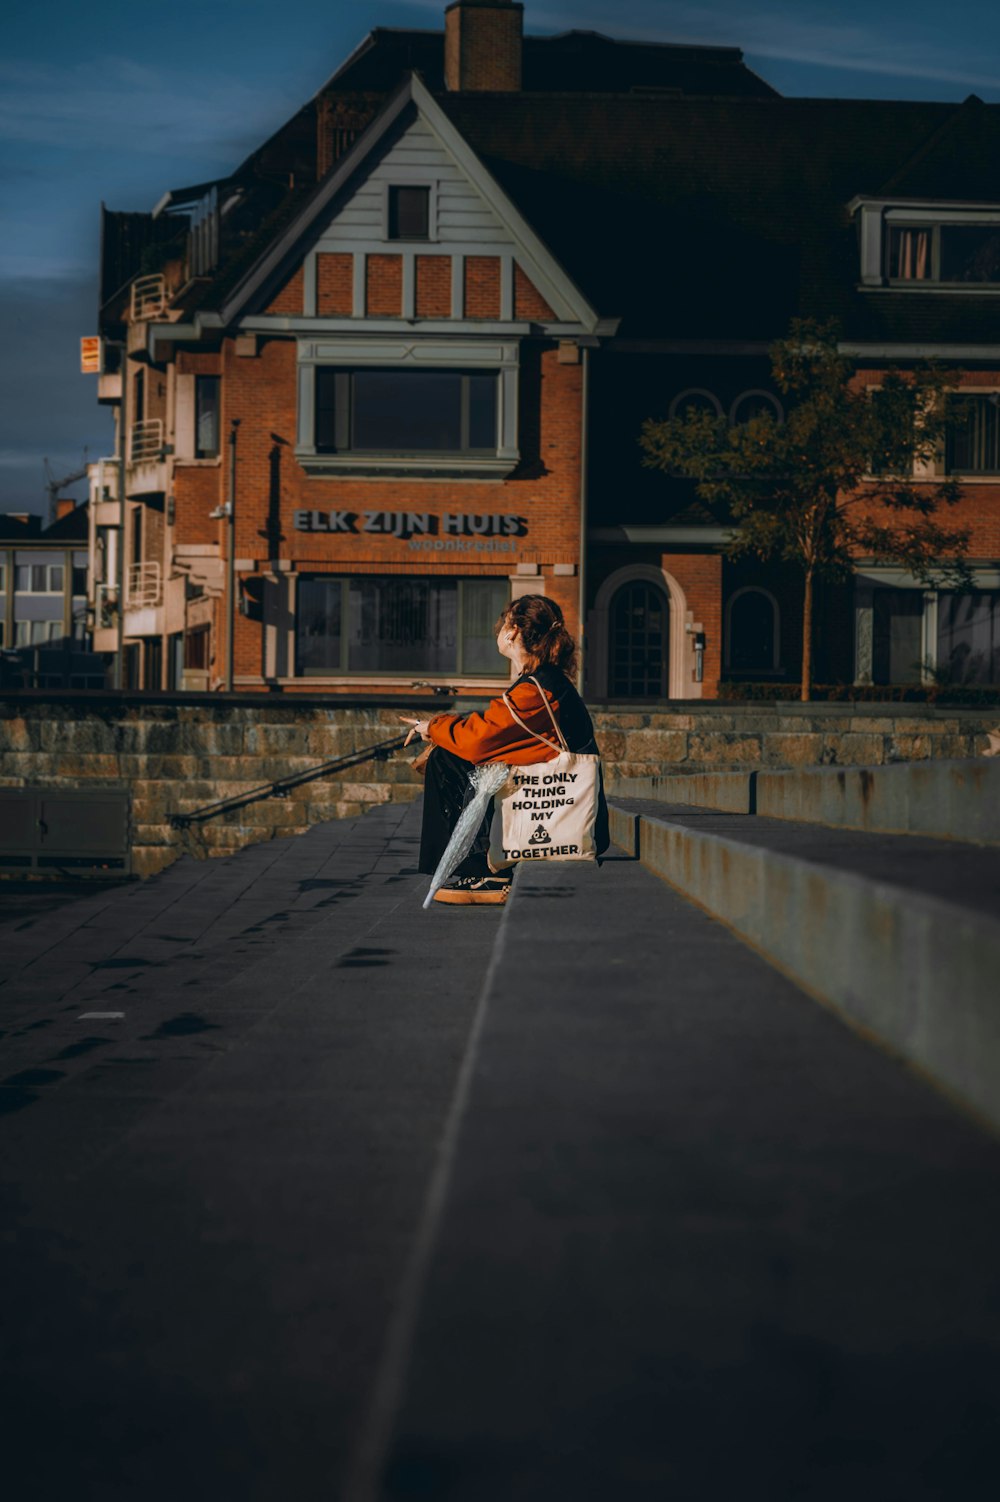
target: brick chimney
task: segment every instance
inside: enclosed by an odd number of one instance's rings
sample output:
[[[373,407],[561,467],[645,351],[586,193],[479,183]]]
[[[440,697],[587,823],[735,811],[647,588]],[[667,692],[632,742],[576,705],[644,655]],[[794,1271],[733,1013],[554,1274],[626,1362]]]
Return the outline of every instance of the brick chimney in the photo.
[[[59,497],[56,502],[56,520],[60,520],[71,513],[76,508],[76,503],[74,499],[69,497]]]
[[[450,91],[517,91],[521,88],[522,60],[523,5],[515,0],[455,0],[445,10],[445,86]]]

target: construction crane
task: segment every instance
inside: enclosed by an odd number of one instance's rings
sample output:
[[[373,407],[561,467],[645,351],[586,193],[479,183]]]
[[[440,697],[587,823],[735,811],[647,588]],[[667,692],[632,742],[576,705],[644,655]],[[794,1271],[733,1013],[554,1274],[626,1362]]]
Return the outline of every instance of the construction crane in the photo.
[[[83,455],[82,468],[61,478],[56,478],[47,456],[43,461],[46,478],[46,489],[48,496],[48,518],[47,525],[51,526],[56,519],[57,505],[60,491],[69,485],[87,477],[88,448],[84,448]]]

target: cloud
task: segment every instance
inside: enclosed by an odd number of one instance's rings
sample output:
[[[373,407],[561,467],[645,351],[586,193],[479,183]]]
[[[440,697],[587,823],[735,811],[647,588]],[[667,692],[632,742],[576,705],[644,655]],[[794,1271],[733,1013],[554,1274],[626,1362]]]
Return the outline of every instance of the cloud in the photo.
[[[285,98],[282,91],[270,88],[263,95],[260,87],[217,71],[201,86],[188,75],[174,75],[128,59],[110,57],[102,60],[99,72],[90,64],[59,66],[7,61],[0,63],[0,139],[21,145],[57,148],[62,152],[97,150],[158,155],[175,159],[180,154],[214,162],[221,148],[245,137],[248,150],[299,103]]]

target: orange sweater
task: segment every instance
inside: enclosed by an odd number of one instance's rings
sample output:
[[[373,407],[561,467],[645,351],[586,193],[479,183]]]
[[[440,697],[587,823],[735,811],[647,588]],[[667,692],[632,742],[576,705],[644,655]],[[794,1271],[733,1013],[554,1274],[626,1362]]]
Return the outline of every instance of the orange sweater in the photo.
[[[483,713],[474,712],[464,716],[443,714],[429,721],[428,733],[432,742],[475,764],[497,760],[514,765],[523,765],[550,760],[560,753],[554,747],[558,739],[548,713],[533,683],[517,683],[507,692],[520,717],[530,729],[543,735],[554,744],[551,748],[526,733],[514,720],[501,698],[493,699]],[[553,695],[545,693],[558,723],[559,707]]]

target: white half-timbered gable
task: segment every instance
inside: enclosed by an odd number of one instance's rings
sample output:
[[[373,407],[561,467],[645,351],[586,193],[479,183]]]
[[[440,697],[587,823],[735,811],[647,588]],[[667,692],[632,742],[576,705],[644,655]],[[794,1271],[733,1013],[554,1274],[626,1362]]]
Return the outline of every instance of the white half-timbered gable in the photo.
[[[597,314],[420,82],[412,75],[293,223],[238,287],[222,312],[223,323],[246,333],[295,336],[297,349],[296,457],[308,473],[503,478],[517,466],[520,340],[537,333],[567,342],[593,342],[601,327]],[[378,372],[381,395],[367,401],[390,401],[396,414],[410,409],[407,392],[429,394],[432,383],[406,380],[404,371],[451,371],[455,454],[422,458],[412,452],[389,453],[355,420]],[[422,432],[414,412],[415,431],[401,449],[412,449]]]
[[[304,327],[304,320],[331,331],[364,323],[369,333],[397,329],[400,320],[428,326],[428,332],[454,332],[456,323],[482,333],[485,325],[538,329],[564,337],[597,332],[599,317],[415,75],[362,136],[288,230],[235,289],[223,311],[223,322],[251,330]],[[426,190],[426,229],[413,239],[393,224],[393,193],[400,189]]]

